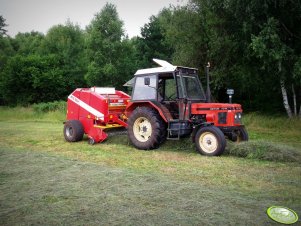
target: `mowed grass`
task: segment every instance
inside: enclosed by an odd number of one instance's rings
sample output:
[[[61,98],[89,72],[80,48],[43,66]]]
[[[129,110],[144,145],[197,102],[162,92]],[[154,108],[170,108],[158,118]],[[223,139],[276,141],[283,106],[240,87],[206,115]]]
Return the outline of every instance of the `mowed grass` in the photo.
[[[237,144],[229,144],[227,148],[230,153],[219,157],[205,157],[197,154],[189,139],[167,142],[157,150],[149,151],[137,150],[130,145],[126,135],[110,136],[106,142],[92,146],[87,144],[87,138],[77,143],[66,143],[62,134],[64,114],[59,112],[37,114],[26,108],[17,108],[13,109],[1,108],[0,114],[0,225],[26,225],[30,224],[51,225],[106,225],[111,224],[134,225],[178,225],[271,225],[275,223],[267,217],[265,211],[270,205],[285,205],[301,214],[301,162],[269,161],[236,157],[231,152]],[[300,152],[301,123],[297,120],[290,126],[274,128],[273,123],[263,125],[266,120],[265,116],[249,115],[245,119],[252,142],[270,142],[283,148],[288,147]],[[285,124],[290,122],[284,118],[280,118]]]

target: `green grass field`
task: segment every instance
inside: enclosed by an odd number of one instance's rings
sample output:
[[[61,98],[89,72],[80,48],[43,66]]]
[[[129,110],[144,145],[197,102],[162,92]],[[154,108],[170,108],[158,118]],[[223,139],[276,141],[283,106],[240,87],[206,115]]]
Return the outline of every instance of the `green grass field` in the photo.
[[[129,143],[126,135],[111,136],[106,142],[92,146],[87,144],[87,138],[77,143],[66,143],[62,136],[64,114],[60,112],[36,113],[30,108],[0,108],[0,225],[276,225],[266,214],[266,209],[273,205],[283,205],[295,210],[301,217],[301,120],[291,120],[281,117],[270,117],[253,114],[246,115],[245,121],[251,141],[245,144],[228,143],[226,152],[223,156],[210,158],[198,155],[189,139],[178,141],[168,141],[159,149],[151,151],[143,151],[133,148]]]

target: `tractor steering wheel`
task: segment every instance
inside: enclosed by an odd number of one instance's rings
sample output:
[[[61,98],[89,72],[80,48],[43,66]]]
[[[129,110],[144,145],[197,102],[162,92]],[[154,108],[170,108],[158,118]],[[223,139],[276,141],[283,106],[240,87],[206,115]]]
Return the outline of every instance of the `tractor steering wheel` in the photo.
[[[174,100],[176,96],[176,93],[174,93],[172,94],[167,97],[166,98],[167,101]]]

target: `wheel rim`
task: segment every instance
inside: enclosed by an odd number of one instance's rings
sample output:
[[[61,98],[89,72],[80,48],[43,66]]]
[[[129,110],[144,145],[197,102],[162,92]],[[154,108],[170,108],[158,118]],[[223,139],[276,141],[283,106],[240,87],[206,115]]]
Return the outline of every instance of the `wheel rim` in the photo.
[[[66,136],[70,138],[71,136],[72,138],[73,132],[73,128],[71,127],[67,127],[66,130]]]
[[[143,142],[144,142],[148,141],[151,136],[152,132],[152,127],[150,122],[147,118],[143,117],[141,117],[135,120],[133,128],[134,135],[138,141]]]
[[[218,146],[218,141],[215,135],[209,132],[206,132],[202,133],[199,139],[199,143],[202,150],[207,153],[212,153],[217,150]]]

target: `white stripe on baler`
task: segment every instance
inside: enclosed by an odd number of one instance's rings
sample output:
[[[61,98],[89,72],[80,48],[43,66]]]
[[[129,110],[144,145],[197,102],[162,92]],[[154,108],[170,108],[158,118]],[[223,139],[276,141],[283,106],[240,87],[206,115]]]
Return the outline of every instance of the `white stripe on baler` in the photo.
[[[76,97],[74,95],[70,94],[68,97],[68,99],[69,99],[87,111],[99,118],[103,120],[104,120],[104,114],[98,111],[92,107],[87,104]]]

